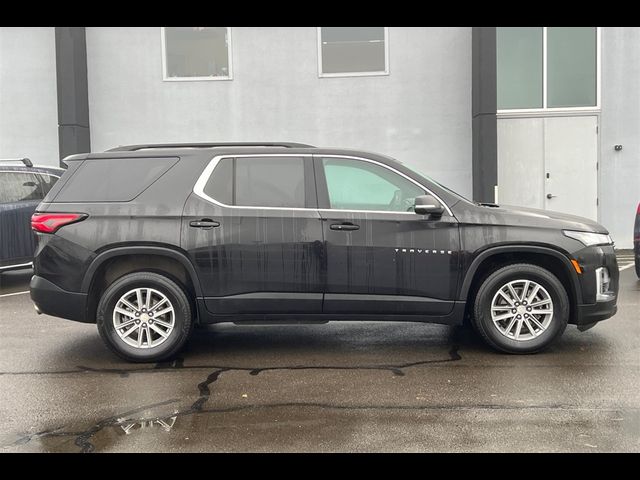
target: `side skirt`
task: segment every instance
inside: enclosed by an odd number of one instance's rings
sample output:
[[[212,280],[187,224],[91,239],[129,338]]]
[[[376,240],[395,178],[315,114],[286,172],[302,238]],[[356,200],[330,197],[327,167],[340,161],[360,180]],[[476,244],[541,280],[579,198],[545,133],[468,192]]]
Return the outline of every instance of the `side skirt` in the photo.
[[[307,314],[301,313],[291,314],[287,313],[277,314],[263,314],[249,313],[232,315],[228,314],[212,314],[207,309],[203,298],[197,298],[199,318],[199,322],[203,324],[209,324],[229,322],[239,324],[305,324],[326,323],[330,321],[358,321],[415,322],[454,325],[462,325],[465,308],[465,302],[453,302],[453,309],[448,315],[384,314],[374,314],[370,313],[364,314]]]

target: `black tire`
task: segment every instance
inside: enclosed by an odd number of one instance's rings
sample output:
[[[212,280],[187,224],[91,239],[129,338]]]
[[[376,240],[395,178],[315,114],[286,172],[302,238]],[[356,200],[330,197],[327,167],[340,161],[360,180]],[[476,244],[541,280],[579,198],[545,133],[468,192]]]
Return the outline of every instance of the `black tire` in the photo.
[[[484,279],[478,291],[474,301],[472,324],[480,336],[493,348],[503,352],[514,354],[523,354],[534,353],[544,349],[562,335],[568,322],[570,311],[570,306],[567,292],[557,277],[547,270],[535,265],[522,263],[509,265],[501,268],[494,272]],[[497,328],[491,317],[491,303],[500,288],[512,281],[521,279],[534,281],[546,289],[553,303],[553,315],[550,323],[544,332],[532,339],[517,341],[506,336]]]
[[[635,269],[637,277],[640,279],[640,257],[636,256],[635,259]]]
[[[170,279],[160,274],[148,272],[136,272],[124,276],[116,280],[104,291],[98,304],[96,317],[99,334],[110,350],[125,360],[132,362],[154,362],[168,360],[180,351],[189,337],[193,327],[192,310],[188,299],[183,289]],[[113,321],[113,312],[119,299],[127,292],[136,288],[152,288],[164,294],[174,308],[174,327],[164,342],[151,348],[137,348],[126,343],[117,334]]]

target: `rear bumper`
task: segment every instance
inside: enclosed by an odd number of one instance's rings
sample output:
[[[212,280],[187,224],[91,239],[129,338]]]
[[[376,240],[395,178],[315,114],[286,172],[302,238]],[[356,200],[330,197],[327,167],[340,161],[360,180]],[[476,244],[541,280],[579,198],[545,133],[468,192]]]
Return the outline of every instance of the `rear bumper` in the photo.
[[[49,315],[86,323],[93,323],[92,320],[88,320],[86,315],[87,309],[87,294],[66,291],[49,281],[41,277],[34,275],[31,280],[30,285],[30,295],[39,312]]]

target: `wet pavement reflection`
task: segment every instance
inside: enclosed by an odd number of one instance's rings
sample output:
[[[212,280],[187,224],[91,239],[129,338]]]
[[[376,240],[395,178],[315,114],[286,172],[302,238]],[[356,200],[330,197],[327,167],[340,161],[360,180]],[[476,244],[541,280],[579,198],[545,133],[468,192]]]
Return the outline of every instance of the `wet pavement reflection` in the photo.
[[[640,451],[640,326],[640,283],[630,270],[621,272],[622,291],[617,316],[582,334],[570,325],[560,341],[539,355],[512,356],[491,352],[469,329],[415,323],[335,322],[325,325],[267,326],[216,325],[198,329],[184,352],[175,361],[153,364],[129,364],[118,359],[104,347],[94,327],[36,314],[27,294],[18,293],[28,285],[29,273],[12,272],[0,275],[0,296],[0,307],[0,336],[4,355],[0,359],[0,451],[99,452],[132,451],[208,452],[286,451]]]

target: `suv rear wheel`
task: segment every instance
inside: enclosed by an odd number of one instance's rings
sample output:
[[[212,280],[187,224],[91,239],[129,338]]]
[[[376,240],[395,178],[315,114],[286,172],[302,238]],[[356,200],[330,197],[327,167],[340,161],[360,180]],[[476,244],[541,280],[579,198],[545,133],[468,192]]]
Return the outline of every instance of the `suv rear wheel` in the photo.
[[[183,346],[190,334],[193,323],[190,303],[184,291],[172,280],[159,274],[148,272],[136,272],[124,276],[115,281],[104,291],[97,308],[97,324],[100,335],[110,349],[119,356],[129,361],[140,362],[151,362],[165,360],[176,354]]]
[[[533,353],[545,348],[561,335],[565,329],[569,318],[569,299],[565,289],[556,276],[547,270],[538,266],[529,264],[513,264],[499,269],[485,279],[479,289],[475,299],[473,321],[473,326],[489,345],[501,351],[518,354]]]

